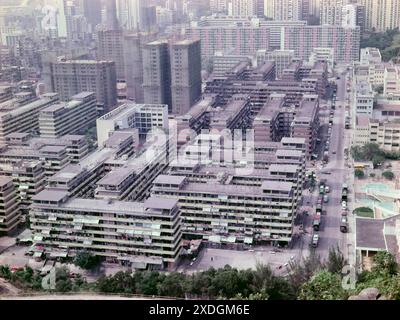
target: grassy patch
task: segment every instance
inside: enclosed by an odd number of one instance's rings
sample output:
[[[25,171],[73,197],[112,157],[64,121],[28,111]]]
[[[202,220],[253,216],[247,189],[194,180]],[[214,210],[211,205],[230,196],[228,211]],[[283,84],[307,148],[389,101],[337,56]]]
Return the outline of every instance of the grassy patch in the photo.
[[[353,213],[360,217],[363,217],[374,218],[374,213],[372,209],[368,207],[359,207],[354,210]]]

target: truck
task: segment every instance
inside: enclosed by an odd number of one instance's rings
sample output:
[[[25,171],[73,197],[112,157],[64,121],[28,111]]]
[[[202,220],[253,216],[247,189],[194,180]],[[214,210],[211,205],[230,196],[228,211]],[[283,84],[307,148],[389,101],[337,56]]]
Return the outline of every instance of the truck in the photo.
[[[350,129],[350,117],[346,117],[345,122],[345,127],[346,129]]]
[[[340,226],[340,230],[342,233],[346,233],[348,230],[348,225],[347,216],[342,216]]]
[[[312,222],[313,228],[314,231],[319,231],[321,220],[321,215],[319,214],[315,214],[313,218],[313,224]]]
[[[342,202],[345,201],[347,202],[348,198],[348,189],[347,184],[343,184],[342,187],[342,191],[341,198]]]

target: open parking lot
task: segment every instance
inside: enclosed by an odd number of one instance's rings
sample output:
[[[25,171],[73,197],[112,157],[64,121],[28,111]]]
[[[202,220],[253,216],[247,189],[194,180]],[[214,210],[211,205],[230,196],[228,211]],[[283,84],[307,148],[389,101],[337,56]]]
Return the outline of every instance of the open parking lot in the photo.
[[[194,262],[180,267],[179,270],[184,272],[191,273],[198,271],[204,271],[212,267],[215,268],[222,268],[226,265],[230,265],[234,268],[241,269],[255,269],[258,264],[268,264],[275,270],[278,272],[285,269],[284,265],[292,259],[299,259],[299,249],[283,249],[279,252],[272,253],[273,249],[272,247],[260,247],[253,250],[241,251],[210,248],[205,248]],[[282,269],[278,269],[281,265]]]

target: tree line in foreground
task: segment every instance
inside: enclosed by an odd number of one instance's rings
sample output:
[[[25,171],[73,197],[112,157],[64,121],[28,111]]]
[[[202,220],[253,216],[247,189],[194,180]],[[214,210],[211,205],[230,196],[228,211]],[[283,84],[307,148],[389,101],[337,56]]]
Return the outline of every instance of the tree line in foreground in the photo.
[[[392,255],[386,252],[381,252],[374,256],[372,269],[358,274],[355,289],[344,289],[342,284],[343,280],[342,269],[347,264],[339,248],[332,248],[327,260],[322,263],[320,258],[313,253],[308,257],[299,262],[291,262],[287,269],[285,276],[279,276],[267,265],[258,264],[256,269],[239,270],[228,266],[218,269],[211,268],[207,271],[197,272],[191,275],[174,272],[169,273],[154,271],[119,272],[112,276],[103,276],[93,283],[87,283],[85,279],[79,275],[72,277],[65,267],[56,270],[56,286],[53,292],[94,292],[107,294],[159,296],[179,298],[226,299],[269,300],[344,300],[366,288],[377,288],[381,294],[390,299],[400,299],[400,275],[398,271],[399,267]],[[39,273],[28,267],[13,272],[6,266],[0,266],[0,276],[16,286],[28,292],[45,292],[41,285],[42,278]]]

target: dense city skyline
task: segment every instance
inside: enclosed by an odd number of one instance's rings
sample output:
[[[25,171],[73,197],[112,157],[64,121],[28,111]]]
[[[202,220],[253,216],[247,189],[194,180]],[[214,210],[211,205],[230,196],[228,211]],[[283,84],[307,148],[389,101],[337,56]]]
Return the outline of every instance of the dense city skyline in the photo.
[[[195,299],[363,300],[367,294],[398,300],[399,288],[384,285],[398,281],[397,267],[400,260],[400,0],[34,0],[0,1],[0,279],[11,298],[30,289],[46,297],[47,293],[76,291],[77,295],[108,293]],[[230,272],[249,273],[235,289],[228,289],[229,277],[196,286],[192,277],[223,277]],[[394,268],[383,277],[376,270],[384,266],[383,259]],[[56,281],[48,287],[38,283],[54,273]],[[147,275],[159,279],[153,290],[148,289]],[[347,270],[351,270],[350,286],[344,284]],[[19,274],[33,272],[29,279]],[[272,278],[256,281],[270,273]],[[121,292],[122,281],[128,286]]]

